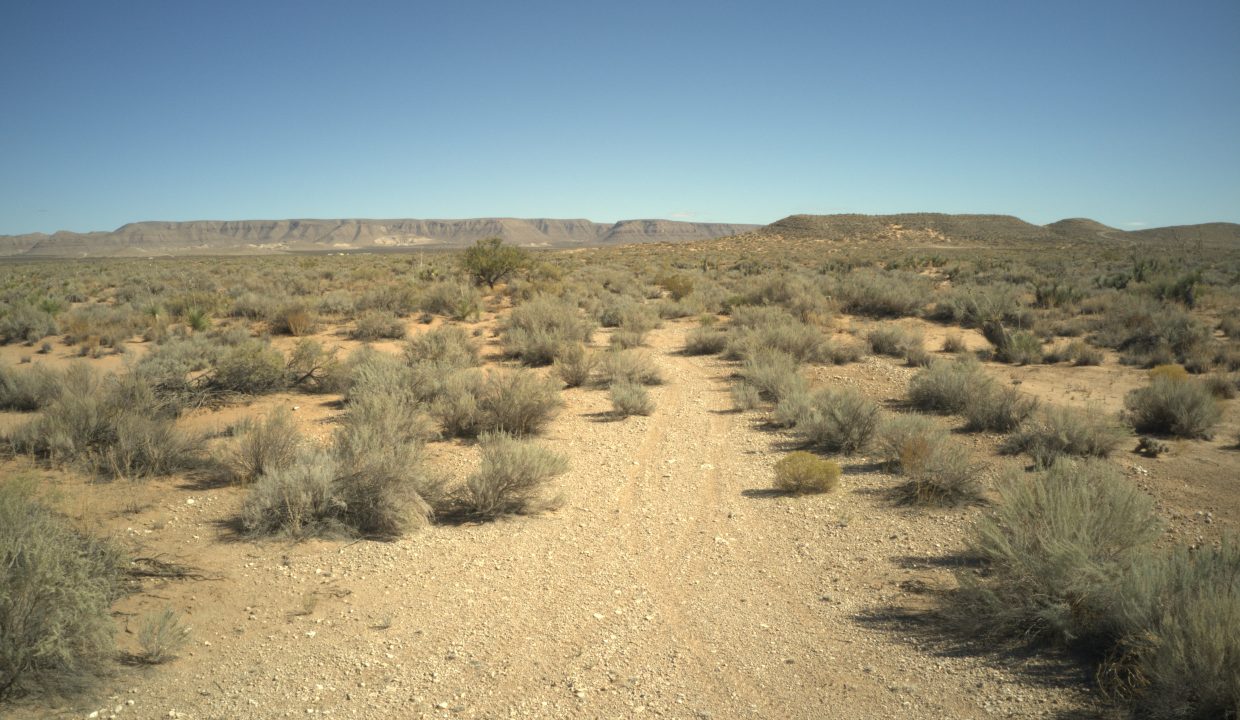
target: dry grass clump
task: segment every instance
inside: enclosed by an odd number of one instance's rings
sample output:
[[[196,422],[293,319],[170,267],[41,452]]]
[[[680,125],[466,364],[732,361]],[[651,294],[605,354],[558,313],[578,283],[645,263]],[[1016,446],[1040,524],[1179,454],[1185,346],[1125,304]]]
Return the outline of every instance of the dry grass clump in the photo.
[[[400,339],[405,337],[406,329],[404,321],[395,314],[390,311],[375,309],[368,309],[359,313],[355,319],[354,326],[350,334],[355,339],[365,341],[372,341],[384,339]]]
[[[301,439],[291,414],[285,407],[279,407],[262,420],[245,419],[235,429],[235,438],[225,462],[234,481],[243,484],[248,484],[273,471],[288,467],[297,457]]]
[[[1100,458],[1109,456],[1121,440],[1121,434],[1101,413],[1062,406],[1046,406],[1040,414],[1024,423],[1004,444],[1004,451],[1010,453],[1027,453],[1039,467],[1049,467],[1054,461],[1063,456]]]
[[[968,356],[960,356],[953,360],[939,360],[915,374],[910,383],[909,400],[918,409],[943,414],[954,414],[962,412],[976,397],[991,390],[993,381],[984,371],[977,360]]]
[[[138,633],[138,641],[141,652],[136,654],[134,660],[149,665],[160,664],[173,660],[189,640],[191,628],[182,623],[182,615],[170,606],[166,606],[163,610],[144,617]]]
[[[507,515],[530,514],[555,506],[555,499],[546,499],[545,492],[548,481],[566,471],[569,464],[564,457],[532,443],[501,432],[484,434],[480,438],[482,461],[478,471],[470,476],[456,499],[456,504],[464,514],[485,519]]]
[[[967,345],[962,334],[958,333],[952,333],[945,336],[941,349],[942,351],[955,354],[967,352]]]
[[[985,431],[1007,433],[1015,430],[1034,414],[1038,406],[1037,400],[1022,393],[1011,387],[1000,387],[991,384],[988,390],[974,394],[964,408],[965,429],[969,431]]]
[[[775,464],[774,488],[781,492],[798,495],[829,492],[838,486],[842,468],[837,463],[817,456],[805,451],[795,451],[785,456]]]
[[[848,274],[839,282],[836,293],[845,311],[853,314],[879,318],[913,316],[920,314],[930,298],[930,287],[925,279],[913,273],[899,272],[882,272],[870,270],[858,270]]]
[[[15,477],[0,483],[0,700],[35,692],[52,692],[63,695],[78,691],[102,674],[115,651],[111,604],[121,595],[124,558],[116,547],[78,531],[66,519],[35,498],[32,483]]]
[[[566,347],[589,342],[594,330],[593,322],[580,313],[577,307],[549,296],[538,296],[512,309],[504,325],[505,346],[509,355],[519,359],[526,365],[538,366],[551,364]]]
[[[1065,345],[1057,346],[1046,352],[1043,357],[1043,361],[1049,364],[1061,362],[1070,362],[1076,366],[1094,366],[1102,364],[1104,357],[1103,351],[1081,340],[1075,340]]]
[[[621,380],[611,384],[609,391],[613,412],[617,417],[627,417],[633,415],[647,416],[654,411],[654,403],[645,387],[640,384],[625,380]]]
[[[1152,374],[1149,386],[1131,391],[1125,399],[1126,419],[1136,432],[1143,433],[1169,434],[1177,437],[1210,439],[1221,416],[1221,408],[1206,386],[1194,380]]]

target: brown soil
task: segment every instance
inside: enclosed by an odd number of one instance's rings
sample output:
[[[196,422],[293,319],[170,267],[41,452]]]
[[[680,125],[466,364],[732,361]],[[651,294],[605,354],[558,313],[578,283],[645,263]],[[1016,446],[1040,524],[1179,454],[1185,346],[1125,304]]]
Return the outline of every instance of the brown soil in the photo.
[[[304,716],[447,718],[604,718],[653,716],[673,718],[958,718],[1055,716],[1095,704],[1086,670],[1058,658],[1004,651],[948,635],[933,621],[934,591],[952,586],[953,559],[978,508],[931,510],[897,507],[887,493],[897,481],[864,457],[848,459],[841,486],[831,494],[796,498],[771,494],[772,465],[788,447],[788,437],[763,427],[759,414],[732,413],[728,390],[733,363],[678,354],[690,322],[673,322],[652,333],[648,344],[667,381],[651,391],[657,407],[652,416],[613,421],[606,392],[589,388],[564,391],[566,406],[541,442],[569,456],[572,469],[553,483],[565,502],[554,512],[487,524],[439,525],[395,542],[253,542],[235,540],[228,529],[246,489],[182,479],[100,484],[10,461],[7,471],[41,473],[65,500],[63,506],[93,529],[121,536],[141,554],[192,565],[203,579],[157,581],[117,605],[121,646],[132,651],[141,616],[170,604],[193,625],[192,643],[175,662],[152,668],[121,668],[89,704],[16,707],[15,717],[233,718]],[[1240,424],[1232,401],[1217,441],[1173,444],[1171,456],[1152,461],[1121,453],[1120,464],[1157,498],[1175,536],[1209,539],[1240,521],[1234,478],[1240,454],[1226,446]],[[1141,372],[1108,364],[1100,368],[989,366],[1047,401],[1096,404],[1111,415]],[[337,410],[330,397],[284,394],[186,418],[185,426],[210,431],[285,404],[310,436],[325,442]],[[888,358],[869,358],[850,366],[813,368],[815,382],[855,384],[895,407],[913,371]],[[434,461],[458,479],[477,461],[473,445],[456,441],[431,444]],[[1020,461],[995,456],[998,438],[974,434],[960,439],[996,467]]]

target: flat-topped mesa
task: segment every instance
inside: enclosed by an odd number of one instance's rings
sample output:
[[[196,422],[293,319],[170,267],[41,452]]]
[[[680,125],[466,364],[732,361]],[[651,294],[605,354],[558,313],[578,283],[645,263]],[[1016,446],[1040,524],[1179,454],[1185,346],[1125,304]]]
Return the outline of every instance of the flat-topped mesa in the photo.
[[[681,222],[665,220],[634,220],[605,224],[582,219],[477,218],[452,220],[388,219],[197,221],[176,222],[148,221],[127,224],[111,232],[35,234],[0,237],[0,256],[51,257],[76,257],[262,253],[304,251],[359,250],[400,247],[464,247],[481,238],[497,236],[512,244],[536,247],[580,247],[639,242],[681,242],[734,235],[756,229],[756,225]]]

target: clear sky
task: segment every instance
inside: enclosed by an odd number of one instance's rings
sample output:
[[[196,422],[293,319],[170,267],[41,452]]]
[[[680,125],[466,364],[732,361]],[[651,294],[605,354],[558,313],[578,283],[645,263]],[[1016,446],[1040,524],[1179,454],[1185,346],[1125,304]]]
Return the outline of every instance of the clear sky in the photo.
[[[1039,223],[1083,215],[1123,228],[1224,220],[1240,223],[1240,1],[1050,1],[768,2],[684,1],[223,2],[0,0],[0,233],[110,229],[135,220],[383,217],[584,217],[599,221],[648,217],[764,223],[795,213],[939,211],[1009,213]]]

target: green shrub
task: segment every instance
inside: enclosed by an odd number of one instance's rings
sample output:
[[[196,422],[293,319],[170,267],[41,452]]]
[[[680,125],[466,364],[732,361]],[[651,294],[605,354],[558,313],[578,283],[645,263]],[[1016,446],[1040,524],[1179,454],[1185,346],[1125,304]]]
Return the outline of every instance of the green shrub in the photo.
[[[62,378],[59,373],[40,364],[28,369],[19,369],[0,366],[0,410],[13,410],[23,412],[33,412],[50,403],[60,395]]]
[[[478,240],[463,252],[461,260],[463,267],[477,282],[487,284],[492,290],[497,283],[528,264],[528,254],[516,246],[504,244],[498,236]]]
[[[878,426],[880,414],[878,406],[860,391],[852,387],[819,389],[810,395],[803,406],[795,415],[794,431],[807,446],[829,452],[852,454],[864,448],[870,441]]]
[[[1047,467],[1062,456],[1107,458],[1119,443],[1121,436],[1117,429],[1107,422],[1101,413],[1060,406],[1046,406],[1040,415],[1026,422],[1008,439],[1003,448],[1006,453],[1028,453],[1038,467]]]
[[[529,442],[520,440],[503,433],[488,433],[480,437],[482,460],[479,469],[468,478],[459,500],[461,509],[467,514],[483,518],[538,512],[554,504],[545,498],[545,488],[549,480],[565,472],[569,464],[564,457]]]
[[[964,414],[966,421],[965,429],[969,431],[987,431],[1005,433],[1015,430],[1036,411],[1038,404],[1036,399],[1027,396],[1011,387],[1000,387],[992,385],[989,391],[974,394],[964,408]]]
[[[1115,584],[1145,554],[1161,530],[1151,499],[1101,461],[1059,461],[1038,477],[1011,476],[998,485],[999,503],[993,514],[980,520],[968,543],[969,551],[984,563],[985,574],[960,573],[954,616],[972,632],[983,636],[1037,639],[1105,654],[1117,635]]]
[[[33,483],[9,476],[0,481],[0,699],[43,691],[64,695],[81,689],[102,673],[115,652],[111,604],[120,596],[124,561],[119,551],[108,543],[77,531],[67,520],[34,498]]]
[[[1179,437],[1209,439],[1221,416],[1221,410],[1217,402],[1204,384],[1191,380],[1177,380],[1162,376],[1154,376],[1148,386],[1130,392],[1125,399],[1126,419],[1137,432],[1167,434]]]
[[[286,408],[279,407],[262,420],[257,421],[248,419],[239,424],[235,432],[236,438],[227,457],[226,463],[232,477],[236,482],[247,484],[272,471],[287,467],[296,459],[301,439],[291,414]]]
[[[627,381],[614,382],[610,387],[610,398],[614,414],[619,417],[625,417],[633,415],[648,415],[653,413],[654,405],[645,387],[639,384]]]
[[[251,340],[223,350],[211,376],[211,386],[220,391],[255,395],[279,391],[287,386],[286,364],[283,355],[276,349],[258,340]]]
[[[775,464],[774,486],[776,490],[791,494],[825,493],[834,489],[838,486],[842,468],[837,463],[816,456],[806,451],[796,451],[787,455]]]
[[[915,374],[910,383],[909,396],[911,404],[922,410],[944,414],[955,414],[963,411],[976,396],[990,391],[994,381],[986,375],[979,362],[970,357],[962,356],[952,360],[939,360]]]
[[[554,364],[553,371],[568,387],[579,387],[588,383],[599,362],[598,355],[588,350],[581,344],[567,346],[561,351]]]
[[[713,355],[721,352],[726,348],[728,339],[726,333],[711,327],[698,327],[687,334],[684,351],[688,355]]]
[[[658,385],[663,383],[662,374],[649,354],[639,351],[627,350],[604,352],[599,364],[600,380],[608,386],[619,382],[626,382],[644,385]]]
[[[393,313],[389,311],[371,309],[363,311],[357,315],[351,335],[355,339],[365,341],[371,341],[383,339],[400,339],[405,337],[406,333],[405,323]]]

